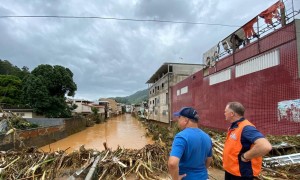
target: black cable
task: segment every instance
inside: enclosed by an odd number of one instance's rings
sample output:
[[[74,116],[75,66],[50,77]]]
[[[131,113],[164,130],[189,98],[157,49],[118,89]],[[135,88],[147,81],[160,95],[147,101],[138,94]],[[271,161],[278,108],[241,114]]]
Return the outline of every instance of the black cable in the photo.
[[[106,17],[94,16],[63,16],[45,15],[47,16],[39,15],[30,15],[26,16],[22,15],[18,16],[5,16],[1,15],[0,18],[53,18],[72,19],[95,19],[110,20],[125,21],[144,22],[150,22],[167,23],[182,24],[201,25],[223,26],[230,27],[240,27],[242,26],[235,25],[231,25],[215,23],[194,22],[186,21],[181,21],[163,20],[158,20],[152,19],[154,20],[148,19],[141,19],[123,18]]]
[[[215,23],[194,22],[186,21],[178,21],[164,20],[160,20],[142,19],[122,18],[107,17],[95,16],[73,16],[47,15],[30,15],[26,16],[24,15],[12,16],[2,15],[0,18],[52,18],[71,19],[95,19],[110,20],[125,21],[144,22],[149,22],[168,23],[181,24],[200,25],[221,26],[228,27],[236,27],[241,28],[242,26],[235,25],[231,25]],[[281,31],[291,32],[300,33],[300,32],[294,31],[283,30]]]

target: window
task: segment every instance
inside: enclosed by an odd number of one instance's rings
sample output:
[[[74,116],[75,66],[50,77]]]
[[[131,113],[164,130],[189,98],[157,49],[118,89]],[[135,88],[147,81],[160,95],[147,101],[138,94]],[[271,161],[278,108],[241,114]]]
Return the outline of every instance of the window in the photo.
[[[259,71],[272,67],[279,65],[279,50],[276,49],[276,50],[264,54],[257,57],[252,58],[238,65],[236,65],[236,77],[244,76],[245,75]]]
[[[169,100],[169,96],[167,92],[166,94],[166,104],[168,104]]]
[[[16,113],[17,116],[21,117],[25,116],[25,113]]]
[[[188,92],[188,86],[186,86],[182,88],[181,87],[180,94],[184,94]]]
[[[182,88],[178,90],[177,91],[177,96],[184,94],[188,92],[188,86],[186,86]]]
[[[169,67],[169,72],[173,72],[173,68],[171,64]]]
[[[213,85],[218,83],[226,81],[231,79],[231,69],[227,69],[225,70],[220,72],[212,75],[209,78],[209,85]]]

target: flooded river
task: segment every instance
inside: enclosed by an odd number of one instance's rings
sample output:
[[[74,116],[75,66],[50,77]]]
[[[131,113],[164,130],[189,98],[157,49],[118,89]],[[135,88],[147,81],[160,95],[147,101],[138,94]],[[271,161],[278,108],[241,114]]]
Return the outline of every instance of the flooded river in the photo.
[[[82,131],[67,137],[54,143],[42,147],[39,149],[46,152],[60,150],[67,150],[68,154],[74,150],[78,150],[82,144],[87,149],[95,149],[100,151],[104,150],[103,144],[105,141],[110,149],[114,150],[119,146],[121,147],[135,149],[139,149],[143,147],[147,144],[153,143],[150,137],[145,137],[145,133],[146,131],[141,122],[136,119],[129,114],[125,114],[113,118],[109,118],[107,122],[102,124],[97,124]]]

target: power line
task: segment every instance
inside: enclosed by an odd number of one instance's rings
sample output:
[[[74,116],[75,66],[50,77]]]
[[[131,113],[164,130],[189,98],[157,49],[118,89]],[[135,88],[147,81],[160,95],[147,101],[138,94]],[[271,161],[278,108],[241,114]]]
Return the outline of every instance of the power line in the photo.
[[[71,19],[95,19],[110,20],[125,21],[144,22],[149,22],[168,23],[181,24],[200,25],[221,26],[230,27],[242,27],[237,25],[232,25],[216,23],[195,22],[187,21],[180,21],[164,20],[146,19],[142,19],[124,18],[107,17],[95,16],[64,16],[44,15],[46,16],[38,15],[37,16],[29,15],[27,16],[21,15],[17,16],[0,16],[0,18],[52,18]]]
[[[162,20],[158,20],[152,19],[154,20],[148,19],[143,19],[123,18],[108,17],[94,16],[73,16],[47,15],[30,15],[26,16],[24,15],[12,16],[8,16],[2,15],[0,18],[49,18],[68,19],[94,19],[109,20],[124,21],[143,22],[150,22],[167,23],[180,24],[199,25],[217,26],[232,27],[236,27],[241,28],[241,26],[235,25],[224,24],[216,23],[194,22],[188,21],[182,21]],[[284,30],[282,31],[289,32],[293,32],[298,33],[300,32],[294,31]]]

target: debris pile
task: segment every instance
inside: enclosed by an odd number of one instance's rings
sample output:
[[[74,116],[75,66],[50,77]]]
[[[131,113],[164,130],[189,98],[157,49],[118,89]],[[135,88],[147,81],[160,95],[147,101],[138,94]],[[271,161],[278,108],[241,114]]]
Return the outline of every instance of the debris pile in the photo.
[[[10,112],[3,111],[1,107],[0,110],[0,112],[4,114],[3,115],[0,119],[0,132],[6,132],[10,130],[11,129],[19,129],[23,130],[32,128],[36,128],[39,126],[36,124],[32,123],[21,117],[9,111]]]
[[[31,148],[22,152],[20,151],[16,152],[10,151],[4,152],[0,152],[0,179],[57,179],[61,178],[78,179],[82,179],[88,174],[88,169],[92,170],[91,165],[98,157],[97,163],[92,172],[92,176],[88,176],[91,178],[104,179],[122,179],[130,174],[134,174],[138,179],[160,179],[163,174],[166,178],[167,166],[167,155],[164,147],[157,144],[147,145],[143,148],[138,150],[126,149],[119,148],[115,151],[107,150],[101,151],[87,150],[82,146],[79,151],[75,151],[70,154],[66,154],[65,151],[58,151],[51,153],[46,153],[35,150],[37,149]]]
[[[290,136],[286,135],[282,136],[274,136],[268,135],[265,137],[269,140],[273,147],[273,149],[268,155],[264,157],[263,165],[263,169],[260,178],[263,179],[273,179],[279,177],[282,179],[300,179],[300,160],[297,153],[300,153],[300,136]],[[223,170],[222,163],[223,150],[226,137],[226,132],[222,132],[202,127],[199,127],[204,131],[209,134],[212,139],[213,143],[213,157],[212,166]],[[179,130],[177,126],[164,127],[154,123],[150,123],[145,120],[145,124],[149,132],[153,136],[155,140],[162,140],[166,145],[169,152],[171,146],[174,136]],[[284,166],[278,166],[278,160],[274,161],[276,162],[271,161],[272,166],[270,166],[270,160],[267,158],[274,157],[279,157],[284,155],[295,156],[297,157],[294,163],[285,164]]]
[[[99,179],[121,179],[132,173],[135,174],[138,179],[159,179],[167,176],[166,171],[167,173],[167,161],[168,155],[164,147],[158,144],[154,144],[152,145],[147,145],[143,148],[139,150],[122,149],[120,148],[113,152],[109,151],[106,152],[105,156],[100,158],[101,160],[98,165],[98,169]]]

